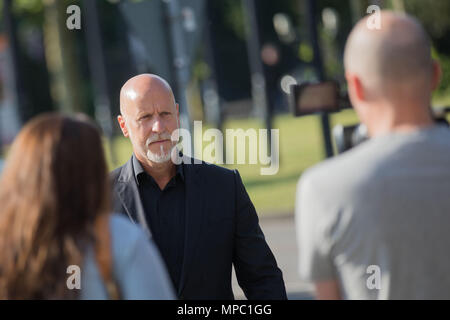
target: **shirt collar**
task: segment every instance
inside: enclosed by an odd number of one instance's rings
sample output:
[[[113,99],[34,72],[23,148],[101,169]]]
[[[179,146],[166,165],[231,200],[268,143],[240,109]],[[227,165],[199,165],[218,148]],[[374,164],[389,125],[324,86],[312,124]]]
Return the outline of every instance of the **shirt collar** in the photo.
[[[146,175],[153,179],[153,177],[152,177],[146,173],[141,164],[134,154],[133,152],[132,159],[135,179],[139,187],[140,180],[139,177],[143,175]],[[183,163],[182,163],[178,165],[175,165],[176,169],[176,176],[179,176],[182,180],[184,183],[184,170]]]
[[[184,182],[184,168],[183,163],[176,165],[176,174],[179,175],[183,182]]]

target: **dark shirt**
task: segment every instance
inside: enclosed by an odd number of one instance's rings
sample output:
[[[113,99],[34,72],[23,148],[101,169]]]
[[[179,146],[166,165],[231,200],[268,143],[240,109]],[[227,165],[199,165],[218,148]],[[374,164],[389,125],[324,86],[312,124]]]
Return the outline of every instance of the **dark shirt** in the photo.
[[[137,158],[133,155],[133,162],[134,172],[140,195],[144,208],[147,221],[155,242],[159,249],[175,288],[178,288],[180,278],[184,252],[185,218],[185,186],[183,164],[176,165],[176,174],[168,183],[162,191],[154,179],[146,173]]]

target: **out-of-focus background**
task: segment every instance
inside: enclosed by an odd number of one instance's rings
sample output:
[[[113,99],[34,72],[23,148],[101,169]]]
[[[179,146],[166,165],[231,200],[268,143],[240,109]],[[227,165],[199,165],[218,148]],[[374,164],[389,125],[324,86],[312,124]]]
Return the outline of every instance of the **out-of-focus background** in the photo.
[[[433,40],[433,56],[440,60],[443,70],[442,84],[433,97],[433,107],[450,105],[450,2],[446,0],[387,0],[383,1],[349,0],[60,0],[3,0],[1,4],[0,45],[0,159],[6,157],[10,144],[24,123],[39,113],[57,110],[68,113],[84,112],[95,118],[105,134],[105,147],[110,168],[115,168],[126,162],[132,153],[129,141],[122,137],[116,119],[119,112],[119,90],[128,78],[140,73],[156,73],[169,81],[181,106],[183,127],[193,130],[193,121],[201,120],[204,128],[235,129],[266,128],[279,129],[280,164],[276,175],[260,175],[261,164],[228,165],[224,166],[239,169],[245,185],[261,219],[262,227],[284,273],[290,298],[308,298],[309,286],[296,280],[296,250],[293,217],[296,183],[304,170],[336,152],[333,139],[327,139],[330,130],[337,125],[357,124],[357,118],[351,109],[328,115],[315,115],[295,118],[289,109],[288,98],[290,85],[323,80],[337,80],[345,93],[342,59],[345,41],[353,25],[368,12],[371,5],[408,12],[421,20]],[[207,145],[200,136],[196,136],[194,156]],[[243,295],[236,290],[238,298]]]

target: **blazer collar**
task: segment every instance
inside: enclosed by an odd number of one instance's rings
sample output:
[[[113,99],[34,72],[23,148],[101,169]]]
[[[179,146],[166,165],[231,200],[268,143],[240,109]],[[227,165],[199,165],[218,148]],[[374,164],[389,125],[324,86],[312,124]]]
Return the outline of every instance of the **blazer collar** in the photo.
[[[126,212],[134,223],[139,223],[149,237],[152,237],[151,232],[146,220],[145,213],[135,178],[132,157],[124,166],[123,166],[118,179],[118,182],[115,187],[115,191],[120,199]]]

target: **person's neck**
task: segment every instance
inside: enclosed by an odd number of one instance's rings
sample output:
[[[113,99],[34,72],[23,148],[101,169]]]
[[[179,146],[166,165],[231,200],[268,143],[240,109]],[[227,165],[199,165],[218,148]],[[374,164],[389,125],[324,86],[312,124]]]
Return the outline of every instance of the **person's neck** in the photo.
[[[377,110],[377,107],[372,108],[375,112],[369,117],[370,121],[366,125],[370,136],[374,137],[391,133],[409,133],[432,126],[434,123],[431,112],[428,107],[423,106],[415,106],[408,105],[404,106],[393,106],[381,108]]]
[[[174,163],[170,160],[166,162],[162,163],[156,163],[151,161],[146,158],[141,160],[140,157],[136,156],[138,161],[140,162],[145,172],[151,176],[159,186],[162,191],[169,181],[175,176],[176,172],[176,168]]]

